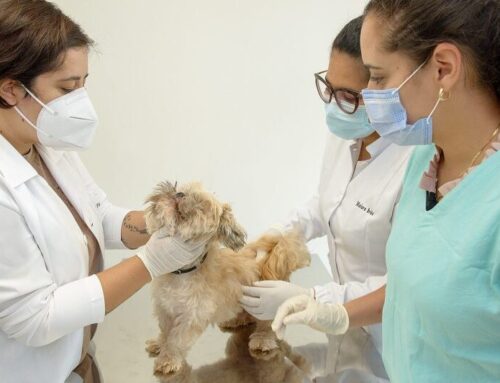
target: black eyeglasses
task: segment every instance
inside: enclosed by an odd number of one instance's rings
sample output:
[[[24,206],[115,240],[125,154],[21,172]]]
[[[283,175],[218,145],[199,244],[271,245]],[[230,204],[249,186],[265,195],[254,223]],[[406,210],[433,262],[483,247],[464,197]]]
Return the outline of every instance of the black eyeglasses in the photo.
[[[340,88],[334,88],[331,86],[326,78],[327,71],[323,71],[318,73],[314,74],[317,91],[321,99],[327,104],[332,102],[332,99],[336,99],[334,100],[341,110],[348,114],[354,114],[359,106],[361,98],[361,93],[350,89]]]

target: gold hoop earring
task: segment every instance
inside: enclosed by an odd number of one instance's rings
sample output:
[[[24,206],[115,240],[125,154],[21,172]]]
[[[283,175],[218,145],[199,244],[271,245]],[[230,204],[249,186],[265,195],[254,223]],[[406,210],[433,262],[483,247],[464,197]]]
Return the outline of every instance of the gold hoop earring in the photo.
[[[444,89],[442,88],[440,88],[439,95],[439,101],[441,102],[449,100],[450,96],[450,92],[448,91],[444,91]]]

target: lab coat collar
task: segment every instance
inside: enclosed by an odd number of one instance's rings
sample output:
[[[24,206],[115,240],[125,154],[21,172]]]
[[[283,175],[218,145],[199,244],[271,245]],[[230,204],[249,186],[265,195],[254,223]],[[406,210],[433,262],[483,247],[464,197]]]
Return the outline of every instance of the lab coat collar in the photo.
[[[3,174],[6,180],[11,186],[15,188],[39,174],[36,171],[14,147],[0,134],[0,174]],[[48,148],[41,145],[36,145],[38,151],[43,156],[44,160],[53,164],[57,163],[63,157],[63,152]]]
[[[388,140],[382,137],[380,137],[375,141],[371,144],[366,147],[366,149],[370,155],[372,159],[376,158],[379,155],[386,149],[391,145],[391,141]]]
[[[381,137],[375,141],[371,144],[366,147],[366,149],[370,155],[370,160],[374,159],[387,149],[392,143],[388,140]],[[352,140],[350,147],[353,165],[353,167],[358,160],[362,143],[362,139]]]
[[[24,158],[1,134],[0,137],[0,174],[2,174],[9,185],[15,188],[37,175],[36,171]]]

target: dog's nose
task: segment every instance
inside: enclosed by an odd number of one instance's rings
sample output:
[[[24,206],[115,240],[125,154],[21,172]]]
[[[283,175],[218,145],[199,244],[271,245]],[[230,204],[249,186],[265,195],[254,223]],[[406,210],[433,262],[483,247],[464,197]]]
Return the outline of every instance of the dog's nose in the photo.
[[[175,194],[175,197],[179,199],[185,197],[185,194],[181,192],[179,192]]]

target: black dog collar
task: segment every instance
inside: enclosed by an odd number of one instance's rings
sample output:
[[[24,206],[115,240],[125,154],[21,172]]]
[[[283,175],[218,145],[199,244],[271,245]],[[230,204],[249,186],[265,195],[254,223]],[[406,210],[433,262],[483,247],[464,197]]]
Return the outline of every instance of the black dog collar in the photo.
[[[180,269],[173,272],[171,273],[174,274],[180,275],[184,274],[189,273],[196,270],[202,264],[203,264],[207,257],[208,253],[208,251],[201,259],[200,263],[199,264],[186,269]]]

